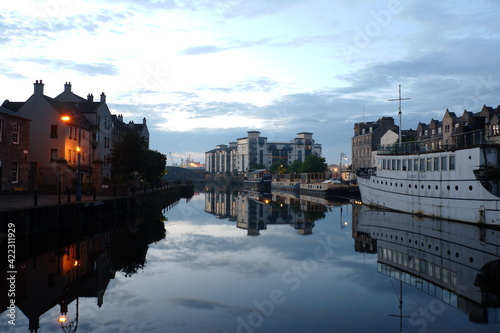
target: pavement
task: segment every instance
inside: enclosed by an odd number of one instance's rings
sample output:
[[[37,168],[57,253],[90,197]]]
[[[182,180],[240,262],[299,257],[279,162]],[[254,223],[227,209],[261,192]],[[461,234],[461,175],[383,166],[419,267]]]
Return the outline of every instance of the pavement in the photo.
[[[32,208],[36,206],[45,206],[58,205],[60,200],[60,204],[76,203],[75,193],[70,195],[70,201],[68,202],[68,194],[61,194],[60,199],[57,194],[37,194],[36,199],[36,205],[35,202],[35,197],[34,193],[24,193],[22,194],[18,194],[0,195],[0,211],[5,211],[22,209],[27,208]],[[95,201],[93,195],[82,194],[81,198],[81,202],[88,202],[104,200],[114,198],[111,196],[96,196]]]

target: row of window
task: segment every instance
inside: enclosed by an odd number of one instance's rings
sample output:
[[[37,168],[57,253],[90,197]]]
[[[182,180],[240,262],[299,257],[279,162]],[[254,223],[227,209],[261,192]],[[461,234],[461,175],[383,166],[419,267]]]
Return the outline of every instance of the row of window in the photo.
[[[389,261],[414,271],[418,272],[427,276],[433,278],[453,287],[457,287],[457,272],[440,266],[439,264],[434,264],[425,260],[414,257],[410,257],[408,254],[393,250],[379,247],[378,251],[382,259]]]
[[[379,158],[379,168],[383,170],[410,171],[440,171],[455,170],[455,158],[454,154],[449,156],[442,156],[422,158],[397,158]]]

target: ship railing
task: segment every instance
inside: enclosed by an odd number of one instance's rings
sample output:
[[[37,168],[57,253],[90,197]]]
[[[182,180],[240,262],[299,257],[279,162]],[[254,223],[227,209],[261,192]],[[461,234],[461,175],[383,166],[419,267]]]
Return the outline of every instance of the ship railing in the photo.
[[[443,144],[442,141],[443,140],[442,136],[437,138],[413,141],[409,142],[397,143],[389,145],[379,145],[377,148],[377,154],[382,155],[414,154],[432,152],[436,152],[454,149],[458,149],[494,143],[485,134],[485,130],[476,130],[463,133],[453,134],[451,137],[452,144]]]

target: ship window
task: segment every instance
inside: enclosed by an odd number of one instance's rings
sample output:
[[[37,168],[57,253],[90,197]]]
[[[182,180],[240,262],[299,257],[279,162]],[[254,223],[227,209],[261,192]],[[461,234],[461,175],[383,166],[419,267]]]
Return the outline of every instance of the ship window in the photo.
[[[400,171],[401,169],[401,161],[399,158],[397,161],[397,170]]]
[[[408,159],[408,171],[412,171],[413,162],[412,159]]]
[[[473,189],[473,187],[471,186],[469,186],[469,190],[472,191]]]
[[[444,155],[442,158],[441,156],[441,170],[447,170],[447,159]]]
[[[425,159],[423,158],[420,159],[420,163],[419,170],[421,171],[425,171]]]
[[[431,158],[427,158],[426,161],[426,170],[428,171],[432,171],[432,160]]]
[[[457,190],[458,192],[459,187],[457,186],[455,186],[455,190]]]
[[[439,159],[438,157],[434,157],[433,162],[434,160],[434,171],[439,171]]]
[[[449,156],[449,170],[455,170],[455,157],[456,156],[453,155]]]
[[[391,166],[392,164],[391,170],[396,170],[396,160],[394,159],[391,160]]]
[[[382,159],[382,169],[384,169],[385,171],[386,167],[386,159]]]
[[[418,171],[419,170],[418,165],[418,161],[419,161],[418,159],[414,159],[414,171]]]
[[[402,164],[402,170],[405,171],[407,170],[407,159],[403,159]]]

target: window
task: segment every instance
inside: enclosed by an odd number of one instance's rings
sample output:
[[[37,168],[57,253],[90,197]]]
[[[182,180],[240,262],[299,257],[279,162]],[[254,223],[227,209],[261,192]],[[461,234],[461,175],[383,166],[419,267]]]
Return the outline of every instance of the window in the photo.
[[[58,159],[58,150],[56,149],[51,149],[50,152],[50,160],[54,160]]]
[[[427,158],[426,161],[426,170],[428,171],[432,171],[432,160],[431,158]]]
[[[413,167],[412,169],[413,165],[413,161],[412,159],[408,159],[408,171],[412,171]]]
[[[456,156],[453,155],[449,156],[449,170],[455,170],[455,157]]]
[[[441,159],[441,170],[447,170],[447,158],[446,156],[442,156]]]
[[[424,171],[426,170],[425,159],[423,158],[420,159],[420,164],[419,169],[420,171]]]
[[[20,167],[19,162],[13,162],[12,173],[12,183],[18,183],[19,181],[19,171]]]
[[[68,162],[71,162],[72,153],[71,149],[69,150],[68,151],[68,160],[67,158]]]
[[[434,157],[433,159],[434,165],[434,171],[439,171],[439,159],[438,157]]]
[[[492,135],[500,135],[500,127],[497,123],[496,125],[492,125]],[[1,132],[1,127],[0,130]],[[0,139],[1,141],[1,137]]]
[[[400,171],[401,169],[401,161],[399,158],[397,161],[397,170]]]
[[[414,171],[418,171],[419,169],[419,159],[414,159]]]
[[[58,125],[51,125],[50,134],[50,138],[57,138],[58,136]]]
[[[13,125],[12,140],[13,144],[19,144],[20,136],[20,127],[19,123],[15,122],[11,124]]]
[[[402,164],[402,170],[405,171],[407,170],[407,159],[403,159]]]
[[[446,125],[445,126],[445,133],[451,132],[450,131],[450,125],[448,124]]]

